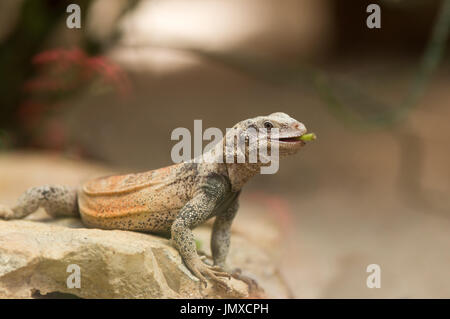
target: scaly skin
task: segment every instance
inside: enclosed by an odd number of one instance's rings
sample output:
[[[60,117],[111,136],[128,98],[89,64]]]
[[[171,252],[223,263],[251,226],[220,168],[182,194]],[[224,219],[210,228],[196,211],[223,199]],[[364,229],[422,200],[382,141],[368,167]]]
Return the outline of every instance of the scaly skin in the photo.
[[[105,177],[88,182],[77,190],[64,186],[44,186],[31,188],[22,195],[15,206],[11,208],[0,206],[0,218],[9,219],[23,218],[42,207],[52,216],[61,216],[80,215],[85,226],[106,229],[117,229],[170,234],[173,244],[178,250],[188,268],[206,285],[205,275],[223,287],[224,283],[218,278],[230,276],[223,270],[230,245],[230,227],[238,209],[238,200],[242,187],[250,178],[258,173],[263,163],[221,163],[216,161],[222,149],[225,157],[231,153],[223,141],[204,156],[205,161],[197,163],[193,160],[144,173]],[[240,122],[233,127],[232,131],[240,136],[245,136],[248,128],[279,128],[279,151],[281,156],[294,154],[305,144],[298,137],[307,132],[303,124],[281,112],[266,116],[262,116]],[[216,216],[211,237],[211,248],[214,266],[204,263],[197,253],[192,229]],[[270,141],[260,140],[260,145],[270,147]],[[292,138],[286,141],[281,138]],[[246,155],[248,160],[248,149]]]

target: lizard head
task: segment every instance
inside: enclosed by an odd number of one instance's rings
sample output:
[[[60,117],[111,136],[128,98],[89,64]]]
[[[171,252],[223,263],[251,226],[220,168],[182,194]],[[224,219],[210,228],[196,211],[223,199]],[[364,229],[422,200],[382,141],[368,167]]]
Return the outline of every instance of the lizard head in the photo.
[[[304,124],[291,117],[285,113],[281,112],[277,112],[269,115],[255,118],[256,125],[260,128],[266,129],[269,137],[268,141],[269,149],[272,140],[277,140],[279,147],[280,156],[295,154],[306,143],[298,138],[307,132],[307,130]],[[277,135],[271,133],[274,129],[278,129]],[[264,139],[264,135],[260,139]]]
[[[297,153],[305,143],[300,137],[306,133],[306,126],[283,112],[277,112],[266,116],[260,116],[239,122],[232,128],[228,130],[223,143],[223,148],[226,159],[227,167],[233,190],[239,190],[246,182],[250,178],[260,171],[263,174],[275,174],[278,170],[279,157]]]
[[[274,141],[278,142],[279,155],[284,156],[294,154],[306,143],[298,138],[307,132],[307,130],[304,124],[296,120],[285,113],[278,112],[265,116],[260,116],[240,122],[235,125],[234,129],[241,137],[242,142],[245,138],[247,148],[245,154],[247,157],[250,150],[257,148],[255,147],[264,148],[270,150]]]

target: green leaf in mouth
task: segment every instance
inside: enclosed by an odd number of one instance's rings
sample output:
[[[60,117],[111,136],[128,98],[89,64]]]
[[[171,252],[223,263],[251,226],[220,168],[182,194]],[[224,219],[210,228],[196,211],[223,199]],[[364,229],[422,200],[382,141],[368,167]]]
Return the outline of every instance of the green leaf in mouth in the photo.
[[[308,133],[310,134],[305,134],[299,137],[300,140],[305,141],[311,141],[316,140],[317,136],[313,133]]]

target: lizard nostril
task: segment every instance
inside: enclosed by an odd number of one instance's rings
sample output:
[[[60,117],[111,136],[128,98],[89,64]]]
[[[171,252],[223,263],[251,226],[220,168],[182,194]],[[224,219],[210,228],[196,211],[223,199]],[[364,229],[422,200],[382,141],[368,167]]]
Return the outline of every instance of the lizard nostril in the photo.
[[[297,123],[296,123],[293,125],[294,129],[299,130],[297,131],[302,131],[302,134],[306,133],[307,130],[303,123],[299,122]]]

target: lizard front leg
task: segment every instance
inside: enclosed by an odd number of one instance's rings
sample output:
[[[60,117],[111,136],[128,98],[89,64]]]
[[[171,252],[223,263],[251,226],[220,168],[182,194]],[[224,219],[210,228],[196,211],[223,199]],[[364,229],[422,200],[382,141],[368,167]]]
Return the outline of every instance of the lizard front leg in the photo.
[[[215,207],[223,198],[226,191],[226,184],[219,178],[211,177],[206,184],[199,188],[195,195],[180,211],[171,228],[171,234],[172,240],[182,257],[186,265],[192,272],[196,276],[207,286],[206,276],[213,280],[221,286],[227,286],[218,277],[231,277],[228,273],[222,271],[220,267],[214,266],[210,266],[204,263],[198,255],[196,249],[194,237],[191,229],[202,223],[211,216]]]
[[[211,239],[211,248],[213,261],[215,266],[218,266],[230,272],[232,277],[245,282],[248,286],[250,291],[258,291],[260,288],[257,282],[253,279],[247,276],[243,275],[241,269],[239,268],[232,270],[225,267],[225,262],[229,251],[231,232],[231,224],[238,210],[239,206],[237,195],[233,202],[221,213],[217,215],[213,227]]]
[[[228,255],[230,243],[231,231],[231,225],[234,218],[237,212],[239,207],[238,201],[236,198],[222,213],[217,215],[214,223],[212,232],[211,241],[211,248],[214,264],[215,265],[224,268],[227,255]]]

